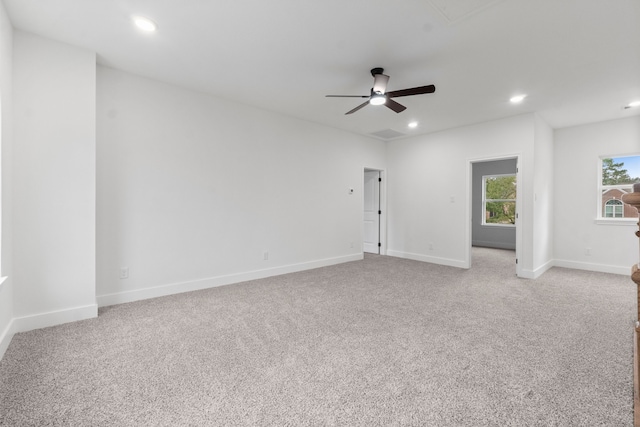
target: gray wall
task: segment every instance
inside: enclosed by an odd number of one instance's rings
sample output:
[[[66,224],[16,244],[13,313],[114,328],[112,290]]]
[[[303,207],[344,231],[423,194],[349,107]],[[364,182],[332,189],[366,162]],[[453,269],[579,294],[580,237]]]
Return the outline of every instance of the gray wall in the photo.
[[[479,246],[516,250],[516,231],[515,227],[508,227],[482,226],[482,217],[484,213],[482,209],[482,176],[486,175],[507,174],[516,174],[517,161],[515,158],[502,160],[473,163],[472,192],[472,246]]]

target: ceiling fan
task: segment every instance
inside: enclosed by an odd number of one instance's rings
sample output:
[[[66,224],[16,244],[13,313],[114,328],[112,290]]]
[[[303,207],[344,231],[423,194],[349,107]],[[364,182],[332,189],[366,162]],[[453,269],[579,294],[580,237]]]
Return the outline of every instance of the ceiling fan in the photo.
[[[386,87],[389,80],[389,76],[383,74],[383,68],[372,68],[371,73],[374,78],[374,84],[370,95],[326,95],[326,97],[341,97],[368,98],[368,100],[362,104],[344,114],[351,114],[359,110],[368,104],[375,105],[384,105],[397,113],[404,111],[407,108],[390,98],[417,95],[431,93],[435,92],[435,86],[431,85],[423,86],[400,90],[386,92]]]

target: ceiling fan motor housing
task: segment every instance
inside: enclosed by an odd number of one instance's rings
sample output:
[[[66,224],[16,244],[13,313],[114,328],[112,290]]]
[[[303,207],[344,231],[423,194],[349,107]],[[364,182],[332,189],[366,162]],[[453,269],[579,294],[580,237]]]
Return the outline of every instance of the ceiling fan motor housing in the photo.
[[[383,74],[384,70],[383,68],[378,67],[376,68],[371,69],[371,73],[374,77],[378,74]]]

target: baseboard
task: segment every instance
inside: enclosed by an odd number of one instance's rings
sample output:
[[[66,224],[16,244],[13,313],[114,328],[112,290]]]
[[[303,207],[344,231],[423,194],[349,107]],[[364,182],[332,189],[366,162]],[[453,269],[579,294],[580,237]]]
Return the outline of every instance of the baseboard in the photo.
[[[5,353],[9,346],[14,334],[13,329],[13,318],[0,335],[0,359],[1,361]]]
[[[536,279],[553,267],[560,267],[599,272],[624,275],[629,275],[630,267],[623,267],[599,264],[585,263],[563,260],[550,260],[541,266],[533,270],[522,269],[520,277],[528,279]],[[388,250],[386,255],[392,256],[425,262],[461,268],[467,268],[463,261],[429,256],[392,250]]]
[[[460,268],[467,268],[464,261],[423,255],[421,254],[410,253],[392,250],[387,250],[387,255],[402,258],[436,264],[450,266]]]
[[[515,244],[509,244],[487,241],[483,241],[473,240],[472,242],[472,246],[500,249],[510,250],[514,250],[516,249]]]
[[[363,253],[350,255],[297,264],[283,266],[235,274],[219,276],[193,281],[163,285],[116,293],[100,295],[97,298],[98,306],[100,307],[130,302],[205,289],[253,280],[333,265],[347,262],[363,260]]]
[[[57,325],[97,317],[97,304],[90,305],[55,311],[13,318],[13,333],[23,332]]]
[[[536,269],[532,270],[522,269],[520,273],[519,277],[527,279],[536,279],[538,278],[547,271],[556,265],[555,260],[551,260]]]
[[[629,275],[630,273],[631,266],[624,267],[609,265],[589,263],[580,262],[565,260],[560,260],[556,259],[554,262],[554,266],[559,267],[583,270],[607,273],[623,275]]]

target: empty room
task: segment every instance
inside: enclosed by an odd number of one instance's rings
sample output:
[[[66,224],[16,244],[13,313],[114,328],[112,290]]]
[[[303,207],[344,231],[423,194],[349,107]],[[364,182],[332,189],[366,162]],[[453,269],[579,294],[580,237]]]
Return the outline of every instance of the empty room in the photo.
[[[359,426],[640,426],[638,326],[640,167],[640,3],[636,0],[406,0],[302,1],[0,0],[0,426],[221,426],[324,425]]]

